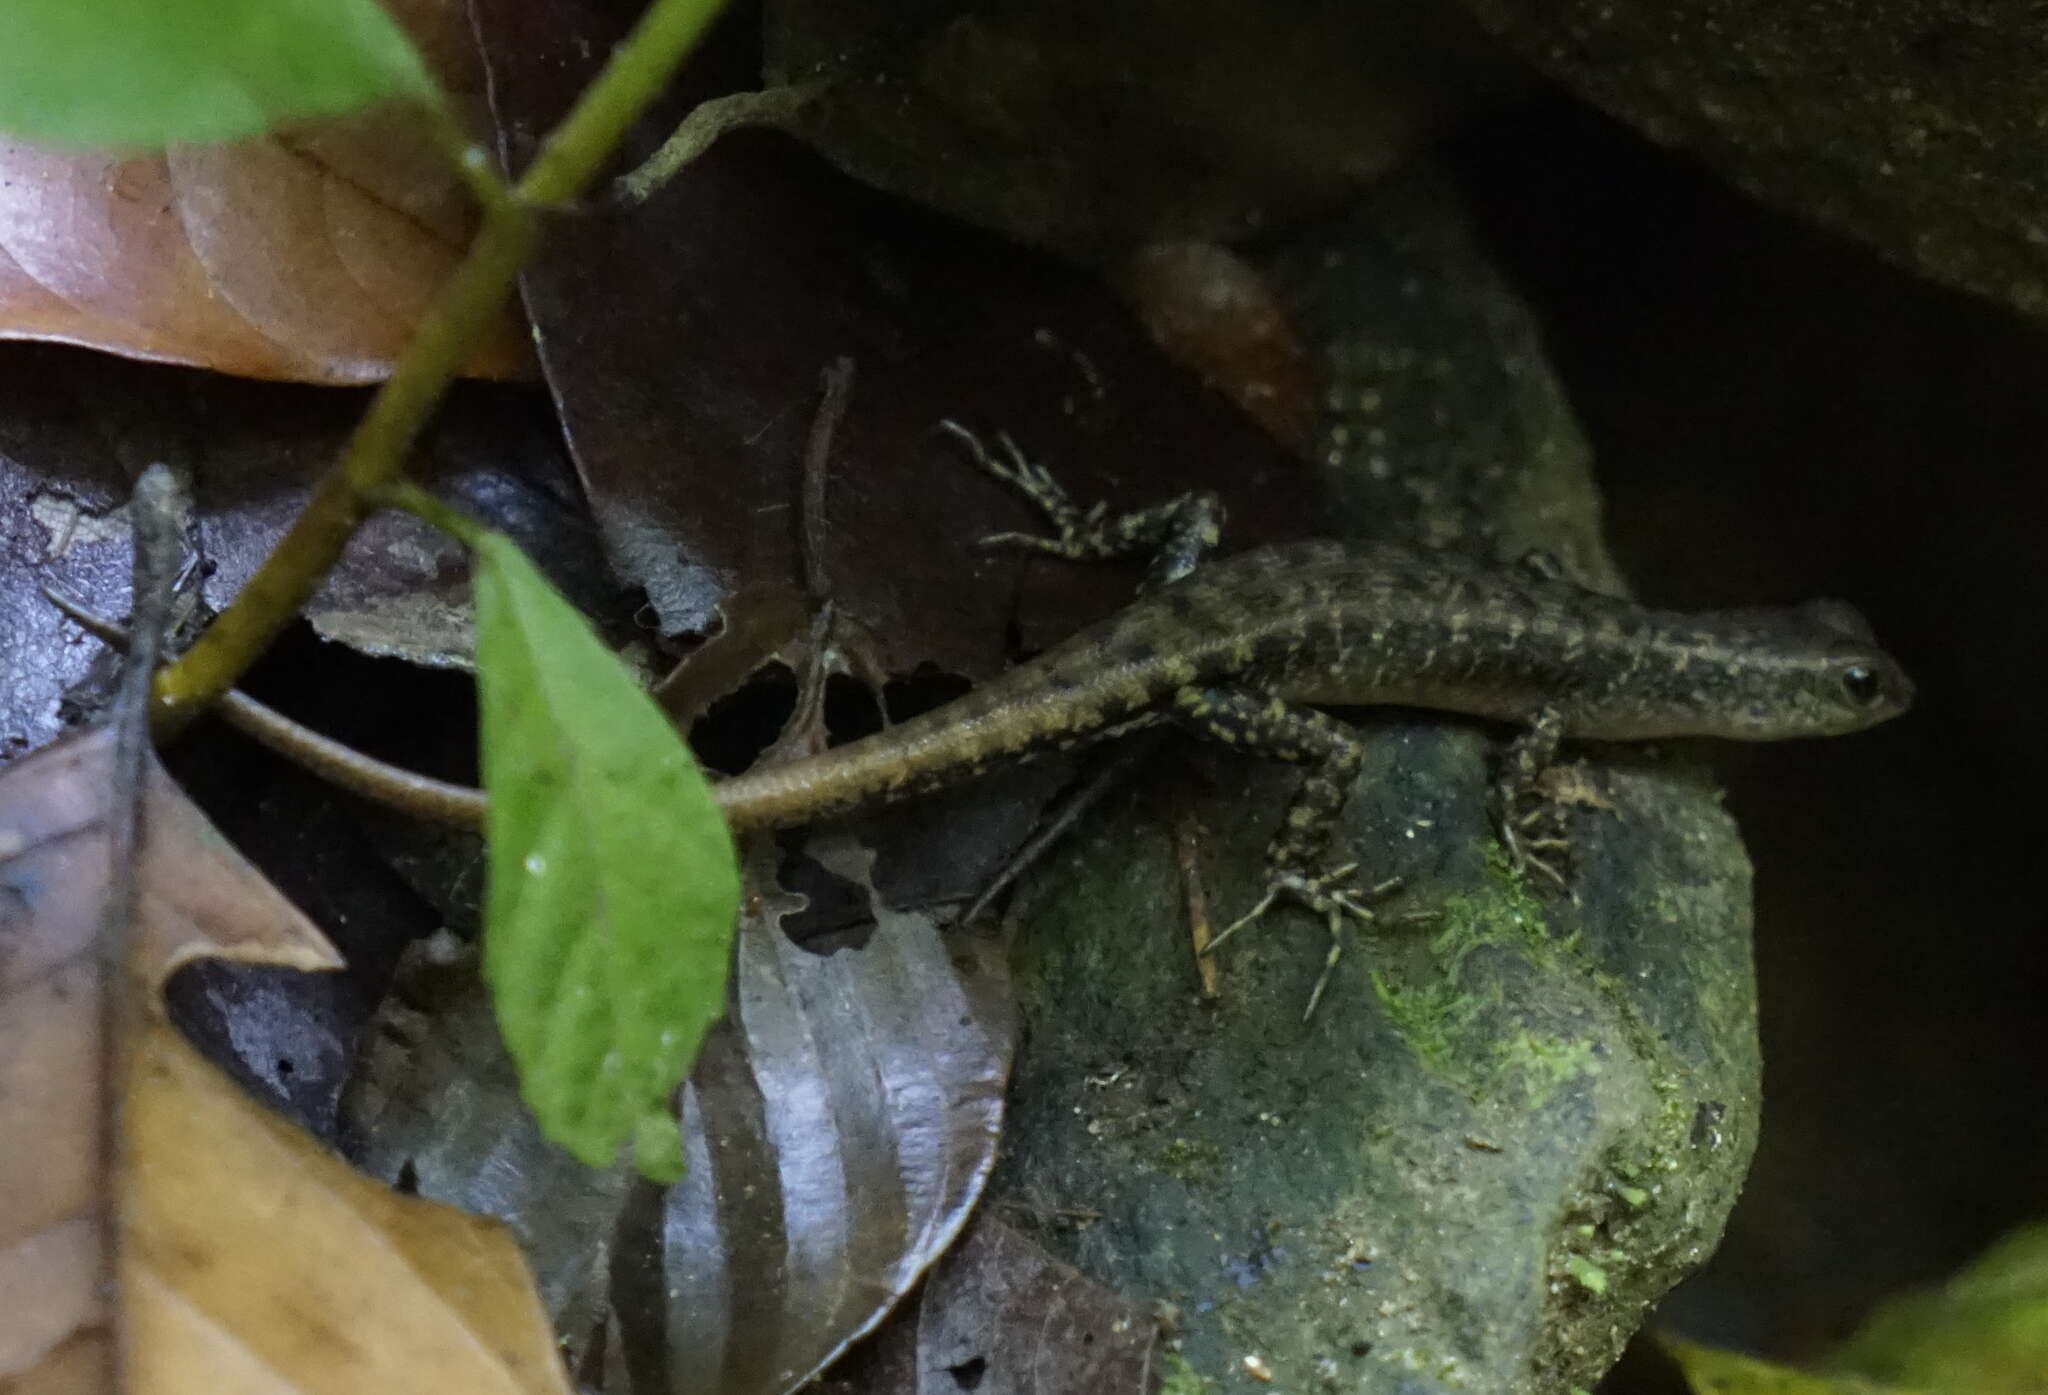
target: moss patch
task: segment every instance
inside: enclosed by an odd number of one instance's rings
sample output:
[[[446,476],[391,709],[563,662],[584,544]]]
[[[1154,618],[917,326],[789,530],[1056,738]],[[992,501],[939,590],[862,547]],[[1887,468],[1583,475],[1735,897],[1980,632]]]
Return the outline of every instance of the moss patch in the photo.
[[[1495,1093],[1514,1093],[1529,1107],[1544,1105],[1568,1082],[1598,1067],[1591,1041],[1512,1022],[1507,1015],[1505,982],[1514,974],[1577,974],[1577,937],[1553,938],[1545,910],[1497,844],[1486,852],[1486,884],[1481,890],[1452,896],[1444,902],[1439,931],[1429,939],[1423,963],[1374,971],[1369,979],[1389,1023],[1429,1070],[1476,1098]],[[1496,963],[1482,968],[1475,958],[1489,951],[1503,951],[1518,967]]]

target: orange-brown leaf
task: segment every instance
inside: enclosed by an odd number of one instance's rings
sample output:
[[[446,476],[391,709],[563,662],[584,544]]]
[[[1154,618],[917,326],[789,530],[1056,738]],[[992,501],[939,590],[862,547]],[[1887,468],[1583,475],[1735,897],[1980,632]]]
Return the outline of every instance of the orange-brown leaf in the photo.
[[[194,364],[240,375],[328,383],[368,382],[385,376],[441,282],[464,253],[476,220],[462,186],[410,110],[392,107],[233,144],[180,147],[159,155],[61,152],[0,140],[0,338],[52,339],[154,360]],[[461,108],[479,89],[463,8],[452,0],[408,0],[391,5]],[[527,371],[525,343],[509,315],[467,364],[472,375],[511,376]]]

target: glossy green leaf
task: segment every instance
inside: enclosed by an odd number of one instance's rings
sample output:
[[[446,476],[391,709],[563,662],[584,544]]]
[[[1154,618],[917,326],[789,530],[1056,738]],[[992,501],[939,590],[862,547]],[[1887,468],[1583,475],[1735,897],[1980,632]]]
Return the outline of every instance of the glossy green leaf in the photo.
[[[610,1165],[627,1139],[655,1180],[673,1180],[682,1163],[669,1103],[705,1031],[722,1013],[740,883],[731,840],[711,788],[683,742],[642,688],[508,539],[489,533],[477,540],[474,578],[484,777],[490,797],[484,965],[501,1031],[521,1074],[522,1092],[547,1135],[593,1166]]]
[[[0,131],[50,145],[138,147],[230,139],[255,134],[285,121],[348,111],[388,96],[430,94],[434,87],[411,43],[374,0],[5,0],[0,5]]]

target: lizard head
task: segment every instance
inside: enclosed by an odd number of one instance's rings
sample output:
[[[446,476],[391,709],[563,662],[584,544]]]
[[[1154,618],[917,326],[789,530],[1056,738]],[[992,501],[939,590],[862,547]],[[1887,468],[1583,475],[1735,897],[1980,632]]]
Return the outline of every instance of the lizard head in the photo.
[[[1911,706],[1915,688],[1899,664],[1879,646],[1870,627],[1858,611],[1840,601],[1822,600],[1785,611],[1757,613],[1749,661],[1731,664],[1722,672],[1710,734],[1754,741],[1843,734],[1870,727],[1903,713]]]

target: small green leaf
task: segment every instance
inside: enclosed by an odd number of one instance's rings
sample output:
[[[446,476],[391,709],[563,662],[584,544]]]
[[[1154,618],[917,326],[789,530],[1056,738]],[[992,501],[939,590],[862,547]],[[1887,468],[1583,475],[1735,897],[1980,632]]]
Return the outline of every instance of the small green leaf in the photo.
[[[669,1103],[707,1028],[721,1015],[740,885],[731,840],[711,787],[665,716],[575,612],[552,590],[510,540],[488,532],[475,541],[475,593],[484,780],[490,796],[484,965],[501,1031],[520,1071],[523,1093],[548,1136],[592,1166],[608,1166],[629,1137],[653,1180],[673,1180],[683,1159]]]
[[[1926,1395],[1922,1392],[1872,1384],[1854,1377],[1816,1375],[1733,1352],[1703,1346],[1666,1335],[1658,1341],[1676,1361],[1695,1395]]]
[[[340,113],[394,95],[428,96],[436,89],[409,41],[374,0],[5,0],[0,5],[0,129],[36,142],[81,146],[154,147],[175,143],[223,140],[255,134],[287,120]]]

